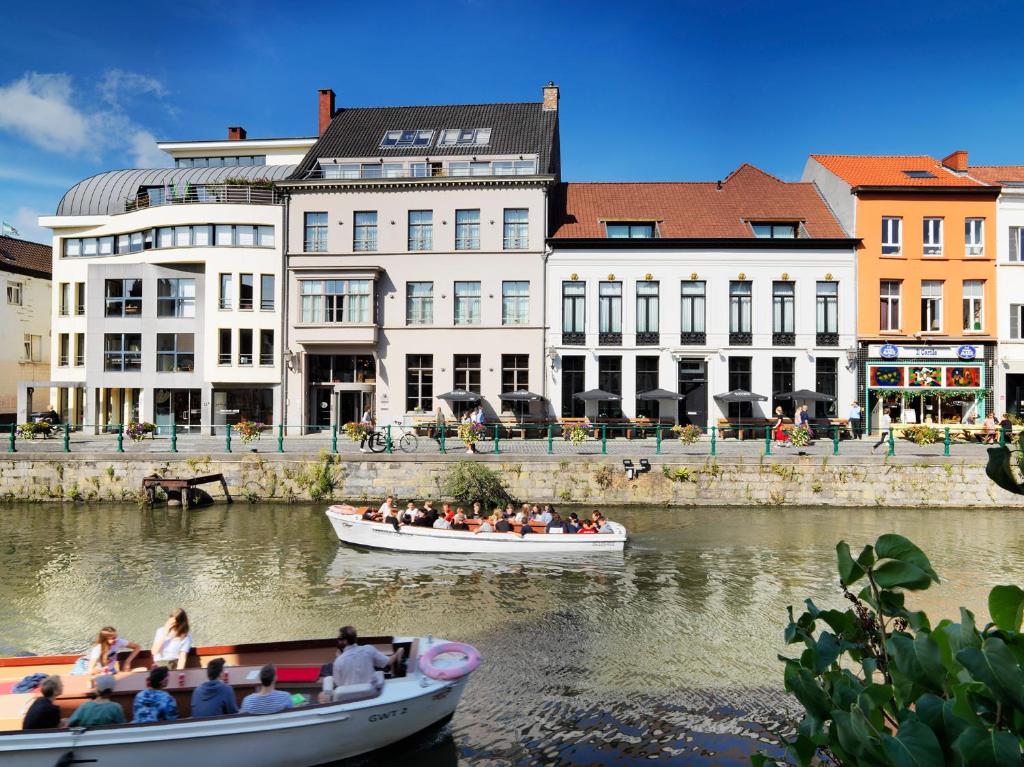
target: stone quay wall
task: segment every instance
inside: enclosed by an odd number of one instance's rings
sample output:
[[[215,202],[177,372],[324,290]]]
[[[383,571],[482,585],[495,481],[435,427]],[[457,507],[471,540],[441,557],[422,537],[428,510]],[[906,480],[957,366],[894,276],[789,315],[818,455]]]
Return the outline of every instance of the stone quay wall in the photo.
[[[775,457],[652,461],[651,471],[628,481],[620,460],[592,457],[563,460],[546,456],[518,456],[513,460],[488,455],[471,458],[500,474],[513,497],[538,503],[667,506],[782,506],[1024,508],[1024,497],[1005,492],[986,479],[982,461],[899,457]],[[126,455],[122,454],[65,455],[19,453],[0,460],[0,501],[76,502],[120,502],[140,500],[142,479],[155,473],[165,477],[189,477],[223,472],[234,500],[268,502],[348,500],[378,503],[386,493],[402,499],[442,499],[439,487],[453,464],[466,456],[437,456],[424,460],[398,455],[351,461],[328,455],[258,454],[188,457],[171,454]],[[203,488],[217,499],[221,487],[210,484]]]

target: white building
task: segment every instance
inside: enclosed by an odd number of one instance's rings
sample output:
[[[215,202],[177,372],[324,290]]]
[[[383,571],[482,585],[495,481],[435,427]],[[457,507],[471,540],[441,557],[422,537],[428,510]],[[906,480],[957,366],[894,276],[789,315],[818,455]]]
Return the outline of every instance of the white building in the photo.
[[[621,402],[601,402],[598,415],[631,418],[643,415],[702,426],[716,426],[719,419],[740,416],[767,417],[778,403],[792,415],[791,401],[773,401],[773,395],[803,388],[833,395],[837,401],[811,406],[812,415],[845,417],[855,394],[855,379],[848,367],[855,340],[854,241],[848,237],[811,183],[785,183],[747,164],[719,183],[572,183],[560,185],[555,197],[547,272],[547,394],[557,417],[594,416],[575,395],[596,388],[622,396]],[[739,388],[770,397],[766,403],[721,405],[713,397]],[[636,394],[658,388],[685,395],[685,400],[638,401]]]
[[[0,325],[3,329],[0,345],[0,421],[15,422],[20,384],[24,405],[23,410],[49,410],[50,392],[46,382],[49,377],[50,292],[51,246],[0,235],[0,281],[4,290],[0,297]],[[29,390],[33,389],[31,397],[25,397]]]
[[[82,181],[66,192],[55,215],[41,218],[39,223],[53,229],[52,379],[59,384],[59,412],[71,422],[100,430],[136,419],[155,422],[166,431],[173,422],[183,431],[207,430],[245,419],[279,423],[281,414],[283,199],[270,182],[289,176],[314,139],[247,139],[242,128],[230,128],[227,141],[174,142],[158,145],[175,160],[175,168],[106,172]]]

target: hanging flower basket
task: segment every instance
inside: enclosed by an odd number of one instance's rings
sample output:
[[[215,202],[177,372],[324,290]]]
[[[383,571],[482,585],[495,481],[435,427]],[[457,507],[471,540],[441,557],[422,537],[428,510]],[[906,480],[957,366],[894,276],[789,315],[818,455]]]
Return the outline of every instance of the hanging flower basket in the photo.
[[[800,426],[791,428],[788,433],[792,447],[806,447],[810,441],[810,430],[806,427],[801,427]]]
[[[484,438],[485,428],[483,424],[466,422],[468,423],[460,423],[457,433],[458,437],[468,448]]]
[[[701,427],[692,424],[686,425],[677,425],[672,427],[672,432],[676,434],[682,444],[694,444],[699,440],[703,433]]]
[[[258,421],[242,420],[237,423],[234,428],[238,433],[243,443],[247,444],[259,438],[261,431],[265,428],[265,424]]]
[[[563,437],[575,447],[577,447],[588,439],[591,426],[588,422],[581,424],[575,424],[567,429],[563,427]]]
[[[370,434],[371,428],[366,424],[358,422],[346,422],[342,428],[351,441],[356,442],[360,442]]]
[[[149,435],[155,433],[156,429],[156,424],[148,422],[130,421],[125,428],[125,433],[133,442],[139,442]]]

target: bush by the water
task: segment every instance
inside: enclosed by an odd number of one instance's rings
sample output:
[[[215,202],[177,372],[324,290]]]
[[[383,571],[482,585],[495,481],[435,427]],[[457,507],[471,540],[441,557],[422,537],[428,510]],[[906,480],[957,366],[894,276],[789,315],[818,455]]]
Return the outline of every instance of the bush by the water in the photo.
[[[484,511],[489,513],[495,506],[504,507],[508,502],[517,503],[516,499],[510,495],[500,475],[483,464],[473,461],[459,461],[448,469],[443,481],[439,483],[439,489],[443,496],[451,498],[462,504],[470,504],[475,501],[480,501]]]

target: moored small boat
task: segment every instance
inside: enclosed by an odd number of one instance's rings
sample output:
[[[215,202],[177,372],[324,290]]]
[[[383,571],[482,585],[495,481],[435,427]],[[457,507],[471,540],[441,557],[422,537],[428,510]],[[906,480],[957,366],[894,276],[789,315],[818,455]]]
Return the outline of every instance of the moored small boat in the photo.
[[[518,532],[485,532],[439,529],[409,525],[403,526],[396,530],[392,525],[363,519],[364,510],[344,504],[329,507],[326,514],[340,540],[346,543],[358,546],[405,551],[440,553],[507,553],[530,554],[563,552],[622,551],[628,538],[627,528],[616,522],[609,522],[615,532],[590,534],[557,534],[544,532],[544,525],[531,525],[532,534],[523,535]],[[470,522],[474,528],[478,523]]]

